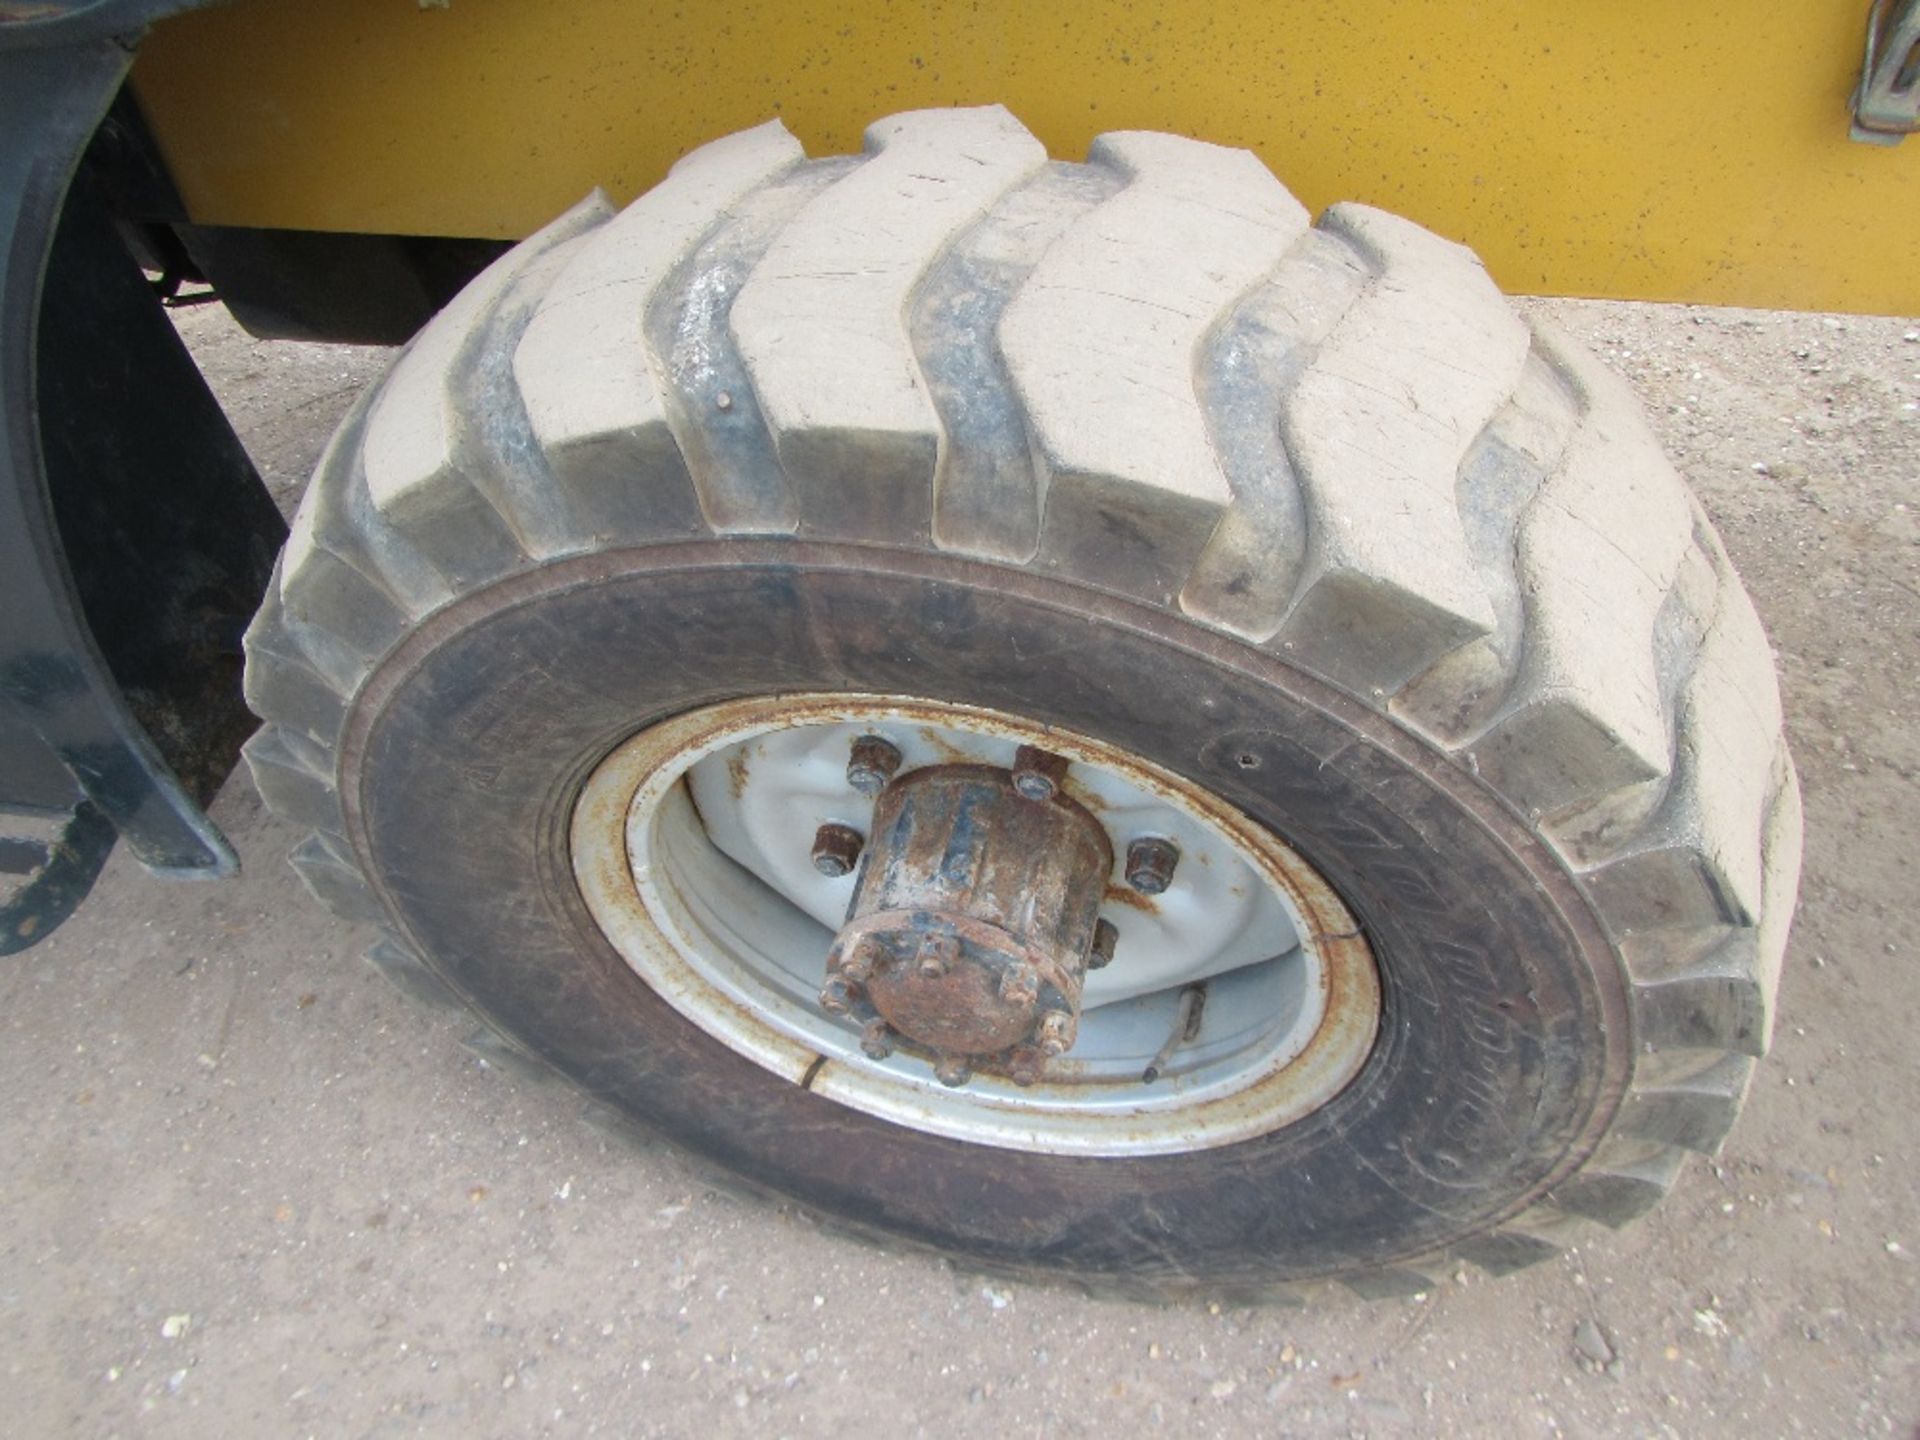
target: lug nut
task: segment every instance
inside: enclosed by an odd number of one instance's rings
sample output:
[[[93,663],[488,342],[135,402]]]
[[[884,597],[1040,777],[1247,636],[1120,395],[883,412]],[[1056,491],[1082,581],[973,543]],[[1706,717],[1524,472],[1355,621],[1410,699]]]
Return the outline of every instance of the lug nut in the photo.
[[[1032,801],[1041,802],[1051,799],[1058,791],[1069,766],[1069,761],[1064,757],[1033,746],[1022,745],[1018,748],[1012,773],[1014,787],[1021,796]]]
[[[1073,1016],[1065,1010],[1053,1010],[1043,1016],[1036,1032],[1036,1043],[1039,1050],[1048,1057],[1058,1055],[1070,1049],[1076,1037],[1077,1027]]]
[[[831,879],[846,876],[855,867],[865,841],[860,833],[849,826],[835,822],[829,822],[820,826],[814,839],[811,853],[812,863],[818,872]]]
[[[1097,920],[1088,962],[1089,971],[1101,969],[1113,961],[1118,941],[1118,931],[1112,922],[1104,918]]]
[[[1128,884],[1142,895],[1159,895],[1168,889],[1180,857],[1180,851],[1172,841],[1160,837],[1146,836],[1133,841],[1127,851],[1125,873]]]
[[[1047,1058],[1045,1054],[1034,1046],[1020,1046],[1013,1050],[1009,1057],[1009,1075],[1018,1086],[1027,1087],[1038,1082],[1044,1074]]]
[[[970,1064],[965,1058],[957,1056],[941,1056],[935,1067],[935,1077],[941,1084],[950,1088],[957,1088],[967,1083],[973,1072]]]
[[[902,765],[902,754],[896,746],[879,736],[867,735],[855,739],[852,743],[846,779],[856,791],[869,797],[878,796]]]
[[[876,1061],[886,1060],[893,1052],[896,1034],[885,1020],[875,1019],[867,1024],[862,1033],[861,1046],[863,1053],[869,1058]]]
[[[834,969],[849,981],[862,984],[871,978],[877,966],[879,948],[871,936],[858,939],[851,952],[841,957],[830,959],[830,969]]]
[[[938,934],[929,934],[922,937],[917,953],[917,969],[922,978],[937,979],[947,974],[958,959],[960,947],[958,939],[952,935]]]
[[[835,975],[829,978],[820,991],[818,999],[822,1008],[832,1014],[845,1015],[851,1011],[859,993],[857,986],[844,977]]]
[[[999,991],[1001,999],[1011,1005],[1020,1006],[1032,1005],[1038,998],[1037,977],[1030,966],[1022,966],[1002,973]]]

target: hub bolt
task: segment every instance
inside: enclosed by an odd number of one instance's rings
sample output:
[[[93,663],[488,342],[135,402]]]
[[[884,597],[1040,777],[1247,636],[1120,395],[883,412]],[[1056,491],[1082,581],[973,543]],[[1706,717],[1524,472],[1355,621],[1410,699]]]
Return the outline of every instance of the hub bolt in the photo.
[[[1037,977],[1029,965],[1003,972],[999,989],[1000,997],[1009,1004],[1017,1006],[1032,1005],[1038,998]]]
[[[1018,747],[1012,772],[1014,787],[1021,796],[1032,801],[1043,802],[1052,798],[1058,791],[1069,766],[1069,761],[1064,757],[1033,746]]]
[[[851,1011],[859,993],[858,985],[844,977],[836,975],[828,979],[819,994],[819,1003],[824,1010],[836,1015],[845,1015]]]
[[[1077,1035],[1077,1027],[1073,1016],[1065,1010],[1048,1011],[1042,1018],[1036,1032],[1036,1043],[1039,1050],[1048,1057],[1058,1055],[1070,1049]]]
[[[813,865],[819,873],[830,878],[840,878],[851,872],[857,862],[864,844],[861,834],[849,826],[835,822],[829,822],[820,826],[814,839],[811,854]]]
[[[875,1019],[867,1024],[862,1033],[861,1048],[867,1057],[876,1061],[884,1060],[892,1054],[896,1035],[890,1025],[885,1020]]]
[[[1035,1084],[1043,1077],[1048,1057],[1037,1048],[1029,1045],[1016,1048],[1009,1056],[1009,1074],[1016,1084],[1025,1087]]]
[[[852,743],[847,772],[848,783],[858,792],[869,797],[877,797],[902,765],[902,754],[896,746],[879,736],[867,735],[855,739]]]
[[[1088,964],[1090,970],[1102,969],[1114,960],[1118,939],[1118,930],[1112,922],[1101,917],[1096,924]]]
[[[1179,848],[1170,840],[1152,835],[1134,840],[1128,848],[1125,871],[1128,884],[1142,895],[1159,895],[1168,889],[1180,857]]]
[[[850,981],[863,984],[871,978],[877,966],[879,948],[870,936],[858,940],[851,951],[836,960],[830,959],[830,966]]]
[[[958,939],[952,935],[928,934],[921,939],[917,959],[918,972],[924,978],[935,979],[945,976],[958,960],[960,947]]]
[[[950,1088],[955,1088],[965,1085],[972,1075],[972,1068],[968,1061],[961,1056],[941,1056],[935,1067],[935,1077],[941,1084]]]

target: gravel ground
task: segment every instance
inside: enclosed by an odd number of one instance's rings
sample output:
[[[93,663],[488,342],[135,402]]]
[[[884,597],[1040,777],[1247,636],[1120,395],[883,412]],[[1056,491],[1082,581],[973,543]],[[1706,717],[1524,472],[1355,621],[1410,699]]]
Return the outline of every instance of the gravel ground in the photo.
[[[1502,1282],[1463,1270],[1420,1298],[1299,1311],[1093,1302],[1059,1290],[990,1284],[925,1258],[881,1254],[820,1233],[795,1214],[713,1192],[677,1153],[601,1136],[563,1089],[519,1083],[464,1050],[460,1020],[408,1004],[357,959],[372,936],[324,917],[280,861],[292,839],[238,774],[213,811],[247,864],[237,883],[163,886],[118,855],[77,919],[1,973],[0,1344],[16,1435],[92,1435],[1089,1434],[1913,1435],[1920,1416],[1920,1202],[1911,1136],[1920,1090],[1906,1040],[1920,1001],[1910,857],[1920,846],[1920,734],[1906,709],[1920,685],[1920,334],[1914,322],[1558,301],[1534,302],[1626,374],[1720,525],[1778,645],[1808,814],[1807,870],[1776,1047],[1719,1162],[1690,1164],[1668,1204],[1640,1226]],[[386,361],[379,351],[253,343],[212,308],[177,315],[278,498],[290,505],[338,413]]]

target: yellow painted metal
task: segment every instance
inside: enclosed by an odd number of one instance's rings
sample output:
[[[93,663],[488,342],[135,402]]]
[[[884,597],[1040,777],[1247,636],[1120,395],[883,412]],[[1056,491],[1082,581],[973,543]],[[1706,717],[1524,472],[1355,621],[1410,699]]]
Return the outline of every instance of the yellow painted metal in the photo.
[[[531,230],[597,183],[623,202],[658,180],[674,159],[702,141],[778,114],[816,155],[857,149],[867,120],[903,108],[1004,101],[1062,158],[1078,158],[1103,129],[1164,128],[1258,151],[1311,207],[1350,197],[1394,209],[1475,246],[1503,285],[1518,291],[1920,314],[1920,140],[1889,150],[1849,142],[1847,101],[1860,61],[1866,5],[1836,0],[1616,0],[1574,5],[1531,0],[1075,0],[787,0],[642,4],[614,0],[244,0],[167,21],[151,34],[134,72],[138,92],[194,217],[206,223],[514,238]]]

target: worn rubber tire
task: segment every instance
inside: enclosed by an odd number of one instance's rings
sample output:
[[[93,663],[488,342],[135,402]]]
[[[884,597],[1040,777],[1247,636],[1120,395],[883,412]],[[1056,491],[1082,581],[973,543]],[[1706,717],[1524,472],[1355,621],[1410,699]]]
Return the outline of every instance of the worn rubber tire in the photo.
[[[906,113],[871,127],[864,156],[809,161],[777,122],[705,146],[620,214],[596,194],[498,261],[427,327],[347,419],[319,467],[248,645],[247,696],[266,724],[247,751],[267,804],[310,833],[292,859],[316,895],[343,916],[390,927],[373,958],[408,989],[474,1005],[508,1054],[535,1054],[609,1105],[859,1232],[942,1247],[986,1268],[1077,1278],[1137,1293],[1267,1294],[1328,1277],[1370,1294],[1420,1287],[1455,1258],[1504,1271],[1655,1204],[1688,1152],[1720,1145],[1766,1044],[1799,865],[1800,813],[1768,644],[1722,547],[1617,379],[1575,345],[1513,313],[1470,253],[1387,213],[1337,204],[1314,222],[1252,155],[1156,133],[1101,136],[1084,165],[1056,163],[1001,109]],[[1167,1162],[997,1156],[976,1176],[957,1146],[852,1113],[756,1070],[680,1021],[593,935],[567,879],[563,821],[581,775],[642,723],[731,694],[802,689],[872,690],[991,704],[1132,745],[1272,823],[1331,877],[1370,932],[1389,995],[1379,1052],[1348,1095],[1282,1135]],[[782,1150],[781,1132],[802,1132],[841,1180]]]

